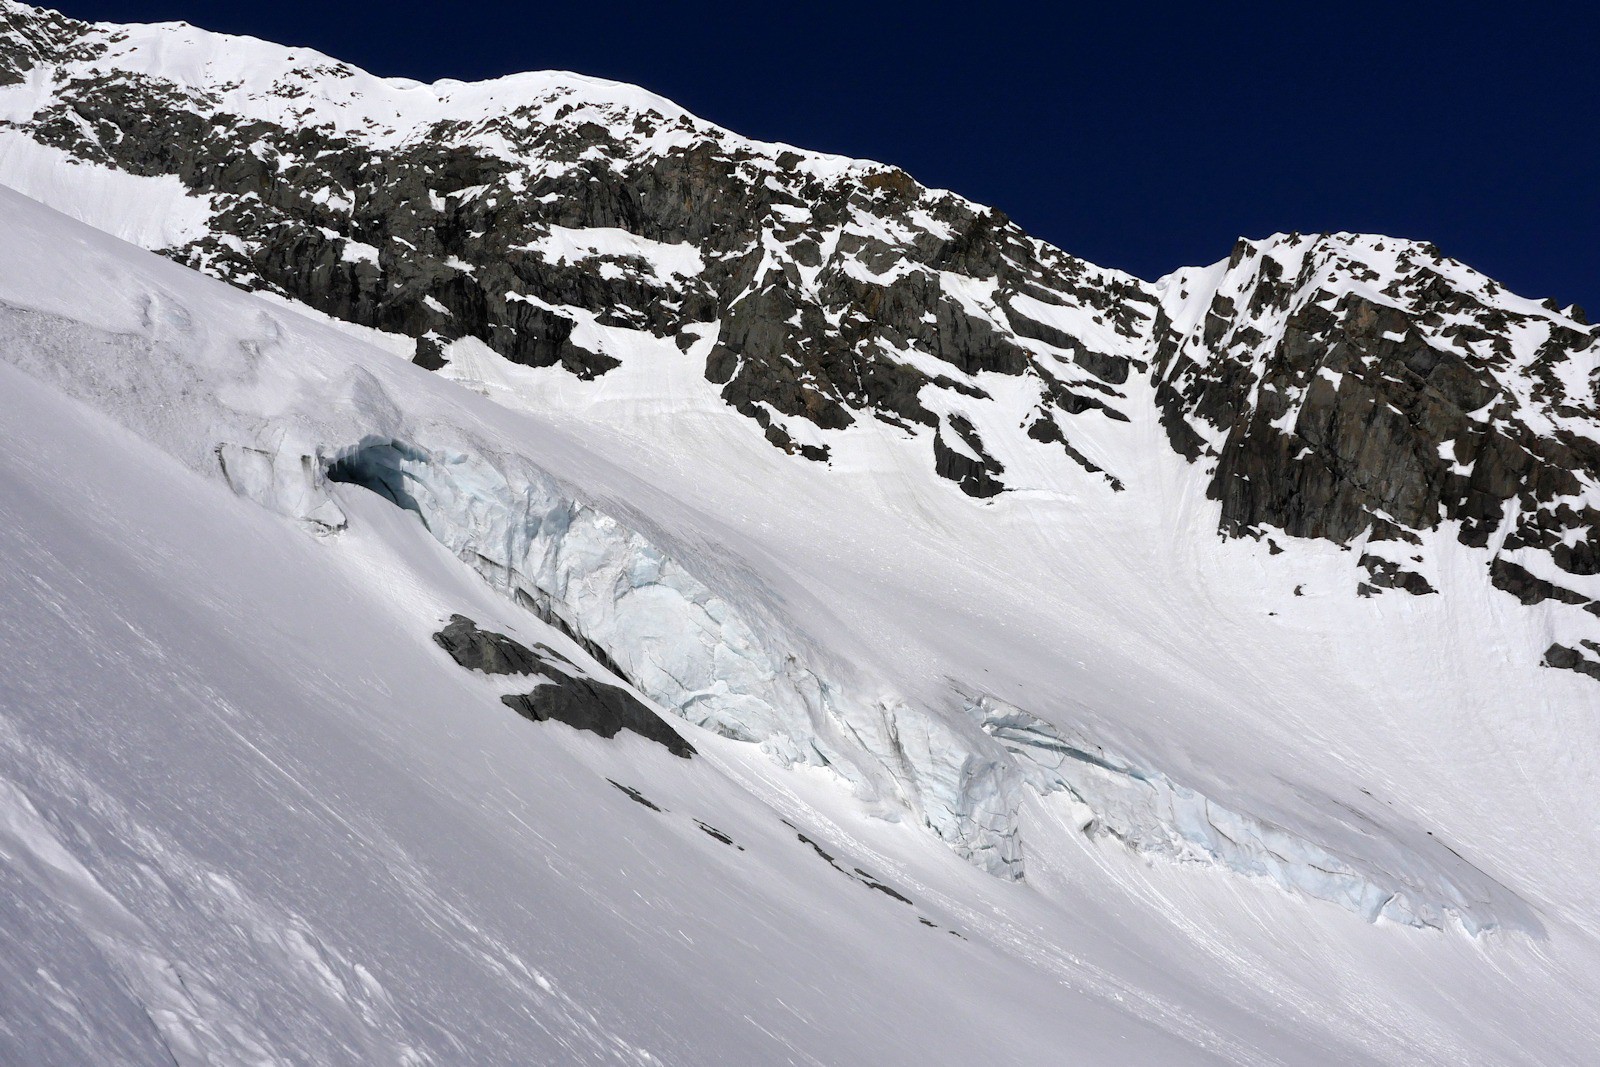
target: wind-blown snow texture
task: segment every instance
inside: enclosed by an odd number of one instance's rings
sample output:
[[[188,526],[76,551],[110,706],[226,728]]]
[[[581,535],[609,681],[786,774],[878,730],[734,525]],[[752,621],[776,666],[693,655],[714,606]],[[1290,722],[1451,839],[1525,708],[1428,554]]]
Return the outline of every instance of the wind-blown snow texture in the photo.
[[[23,1058],[153,1057],[382,1060],[709,1059],[1185,1058],[1577,1062],[1594,1046],[1596,762],[1596,369],[1600,348],[1579,314],[1521,300],[1422,244],[1348,235],[1241,242],[1230,261],[1149,284],[1071,260],[989,212],[884,167],[743,141],[637,90],[558,73],[428,87],[380,80],[310,53],[173,26],[95,28],[9,3],[0,7],[0,180],[111,233],[268,295],[235,293],[4,193],[0,344],[18,418],[7,428],[13,552],[4,779],[14,897],[5,1037]],[[429,639],[455,612],[552,647],[688,723],[692,770],[624,733],[609,743],[520,719],[499,701],[529,687],[462,672]],[[255,843],[243,829],[282,803],[277,776],[310,783],[282,840],[327,841],[300,850]],[[589,1003],[546,989],[560,922],[584,931],[561,961]],[[476,1023],[448,993],[453,980],[496,1004]],[[921,825],[995,880],[928,849]],[[183,812],[220,806],[236,820],[206,829]],[[344,897],[380,902],[356,922]]]

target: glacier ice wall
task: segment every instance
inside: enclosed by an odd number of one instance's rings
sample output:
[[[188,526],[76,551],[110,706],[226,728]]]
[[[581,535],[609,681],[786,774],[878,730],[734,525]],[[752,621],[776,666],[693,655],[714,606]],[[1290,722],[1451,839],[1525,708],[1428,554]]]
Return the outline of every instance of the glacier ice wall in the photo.
[[[515,484],[480,458],[454,453],[433,453],[391,440],[372,439],[333,457],[326,467],[330,481],[359,484],[418,514],[429,533],[503,592],[576,638],[644,694],[690,722],[730,738],[755,743],[785,765],[804,764],[833,768],[864,796],[910,810],[961,855],[995,874],[1020,879],[1023,861],[1017,832],[1016,776],[1009,757],[979,731],[913,711],[900,702],[864,697],[822,676],[673,559],[609,516],[564,494],[549,480],[529,476]]]
[[[269,447],[226,443],[216,448],[215,453],[221,471],[234,492],[271,510],[299,520],[324,531],[341,530],[346,524],[346,517],[326,492],[320,490],[315,458],[309,454]]]
[[[295,515],[318,529],[337,529],[343,518],[323,485],[290,485],[299,476],[360,485],[415,513],[432,536],[506,595],[569,633],[648,697],[690,722],[728,737],[757,744],[779,762],[832,768],[866,797],[912,813],[962,857],[1003,878],[1022,879],[1024,868],[1020,823],[1024,786],[1043,797],[1065,793],[1088,837],[1115,839],[1138,854],[1220,868],[1344,907],[1364,918],[1442,929],[1453,921],[1472,934],[1507,926],[1535,932],[1538,922],[1514,895],[1443,847],[1420,850],[1371,824],[1366,851],[1341,851],[1224,804],[1004,702],[979,693],[964,700],[968,718],[949,719],[893,698],[867,697],[813,669],[769,627],[752,623],[744,612],[634,530],[565,492],[537,471],[510,477],[481,457],[375,437],[317,459],[256,456],[253,448],[218,452],[235,491]]]
[[[1341,854],[1249,813],[1234,810],[1169,778],[994,698],[983,695],[968,702],[968,714],[1015,756],[1028,783],[1043,796],[1064,791],[1079,809],[1082,830],[1092,838],[1113,837],[1138,853],[1181,862],[1218,866],[1317,899],[1334,902],[1373,923],[1381,918],[1416,927],[1444,928],[1452,919],[1471,934],[1508,926],[1535,933],[1539,922],[1516,896],[1440,843],[1405,846],[1371,822],[1362,827],[1369,839],[1369,855]]]

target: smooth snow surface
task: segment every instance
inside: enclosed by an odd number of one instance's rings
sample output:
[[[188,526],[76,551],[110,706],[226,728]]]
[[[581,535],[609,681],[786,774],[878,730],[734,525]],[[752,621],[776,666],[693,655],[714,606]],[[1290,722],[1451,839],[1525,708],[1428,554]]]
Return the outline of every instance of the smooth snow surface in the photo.
[[[0,183],[58,208],[73,217],[146,248],[157,249],[180,246],[206,233],[212,208],[208,198],[189,193],[176,175],[139,176],[80,160],[59,149],[41,145],[20,131],[0,128]]]
[[[1,1059],[7,1062],[941,1062],[1586,1063],[1600,1043],[1598,704],[1589,679],[1534,667],[1550,618],[1488,587],[1481,557],[1437,534],[1438,598],[1353,598],[1354,553],[1329,544],[1221,542],[1200,474],[1169,451],[1152,416],[1087,443],[1131,474],[1127,492],[1082,497],[1050,468],[1027,472],[1040,487],[980,506],[932,476],[909,440],[867,429],[836,434],[831,468],[785,457],[719,400],[698,352],[654,345],[594,383],[463,352],[446,381],[292,308],[236,292],[0,189],[0,642]],[[685,762],[626,734],[614,742],[519,718],[498,702],[508,685],[460,670],[429,637],[454,612],[581,660],[592,647],[683,728],[703,756]],[[337,457],[390,465],[414,488],[409,510],[322,473]]]

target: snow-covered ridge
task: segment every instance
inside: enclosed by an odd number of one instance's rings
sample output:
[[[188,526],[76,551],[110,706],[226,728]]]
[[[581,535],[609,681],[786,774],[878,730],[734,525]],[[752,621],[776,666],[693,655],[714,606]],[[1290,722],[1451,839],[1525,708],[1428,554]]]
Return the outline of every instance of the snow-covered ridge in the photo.
[[[693,352],[726,404],[756,423],[770,444],[810,461],[828,463],[853,427],[918,439],[936,472],[976,497],[1035,491],[1105,494],[1127,487],[1152,392],[1171,443],[1194,460],[1208,449],[1226,533],[1278,531],[1351,543],[1364,524],[1417,531],[1459,517],[1480,545],[1518,485],[1522,452],[1560,473],[1535,475],[1503,547],[1550,551],[1556,569],[1585,576],[1600,558],[1595,525],[1595,334],[1578,313],[1521,299],[1425,244],[1350,233],[1241,242],[1227,265],[1181,271],[1153,285],[1079,261],[1023,233],[1002,216],[887,167],[745,140],[637,88],[552,71],[428,87],[374,76],[315,52],[179,26],[91,26],[20,4],[6,5],[0,179],[71,214],[246,288],[269,290],[344,320],[412,338],[419,363],[438,370],[472,339],[513,363],[596,378],[672,347]],[[1428,388],[1454,402],[1485,401],[1465,433],[1458,412],[1426,412],[1410,475],[1375,471],[1406,430],[1362,420],[1363,403],[1406,412]],[[1354,329],[1356,365],[1401,364],[1416,378],[1395,396],[1386,365],[1364,382],[1340,361],[1311,367]],[[1375,551],[1366,588],[1428,589],[1423,573]],[[1397,499],[1371,499],[1363,484],[1406,481]],[[1368,338],[1348,315],[1386,322]]]
[[[258,118],[278,131],[239,159],[254,175],[204,201],[207,232],[176,254],[242,285],[266,287],[352,321],[412,335],[441,362],[480,336],[510,363],[569,369],[584,378],[644,373],[686,351],[734,409],[758,423],[771,443],[812,460],[853,462],[864,435],[931,443],[935,470],[973,496],[1037,492],[1102,502],[1145,466],[1156,395],[1169,433],[1182,424],[1215,452],[1229,449],[1228,417],[1170,401],[1185,376],[1226,375],[1237,342],[1265,361],[1293,314],[1319,302],[1320,287],[1397,271],[1366,252],[1384,239],[1340,239],[1356,251],[1308,265],[1255,255],[1149,286],[1072,259],[1022,234],[999,216],[870,164],[859,174],[777,146],[754,146],[622,88],[544,74],[428,89],[394,84],[301,51],[179,27],[77,29],[0,91],[12,122],[6,166],[33,193],[148,246],[166,237],[135,221],[140,183],[167,182],[232,152],[227,123]],[[761,618],[724,631],[703,585],[587,576],[644,600],[677,597],[672,621],[720,652],[704,663],[636,646],[637,620],[624,623],[599,600],[555,596],[535,577],[553,543],[525,530],[527,515],[493,512],[494,539],[441,505],[433,522],[452,549],[553,615],[616,660],[657,700],[727,735],[759,741],[785,761],[833,766],[873,802],[912,811],[959,851],[996,872],[1023,872],[1014,758],[967,722],[872,687],[853,688],[772,638],[779,620]],[[216,443],[234,481],[266,504],[335,529],[304,469],[336,441],[405,441],[421,455],[479,456],[449,436],[419,434],[401,422],[264,447],[250,435]],[[1440,890],[1453,904],[1413,903],[1378,871],[1331,891],[1297,858],[1269,877],[1312,894],[1342,897],[1360,912],[1432,920],[1473,895]],[[199,116],[219,139],[187,161],[122,150],[132,135],[124,109],[147,100],[177,125]],[[1415,591],[1408,553],[1374,538],[1361,555],[1370,573]],[[1190,841],[1179,853],[1261,874],[1256,852]],[[1180,816],[1168,811],[1124,827],[1121,836],[1143,849]],[[1586,632],[1574,604],[1551,647],[1582,650]],[[1249,305],[1253,323],[1216,330],[1218,299]],[[1201,402],[1253,410],[1259,389],[1237,399],[1207,385]],[[1578,333],[1581,323],[1530,304],[1512,311]],[[1485,280],[1446,272],[1446,280],[1493,300]],[[619,548],[597,573],[644,564]],[[1304,389],[1339,390],[1339,371],[1328,370]],[[527,489],[485,490],[502,510]],[[465,150],[464,157],[430,155],[435,142]],[[603,516],[578,508],[567,519],[597,524]],[[294,147],[302,136],[325,139],[315,153]],[[1466,908],[1469,929],[1497,922]],[[748,244],[718,244],[749,225]],[[510,217],[514,223],[491,234],[479,227]],[[525,405],[534,388],[505,399]],[[1262,247],[1306,243],[1278,237]]]
[[[248,119],[319,128],[360,139],[378,149],[390,149],[437,134],[440,123],[473,126],[512,117],[528,126],[550,121],[555,112],[614,123],[649,113],[682,133],[711,134],[763,155],[800,154],[819,175],[853,168],[882,168],[881,164],[744,138],[696,117],[673,102],[637,86],[567,71],[520,72],[478,82],[444,79],[431,83],[377,76],[308,47],[286,46],[249,36],[212,32],[185,22],[132,24],[78,22],[14,0],[0,0],[0,15],[13,27],[51,23],[66,28],[81,59],[72,75],[82,78],[111,72],[157,79],[193,91],[207,106]],[[48,85],[33,78],[0,91],[0,113],[20,114],[28,101],[38,106]]]
[[[474,338],[513,362],[599,377],[662,339],[699,349],[706,377],[780,449],[824,463],[834,443],[828,435],[866,419],[920,438],[939,472],[973,494],[1039,487],[1030,468],[1056,465],[1104,490],[1121,484],[1096,436],[1131,416],[1119,385],[1149,349],[1154,301],[1133,278],[1076,260],[1024,234],[1006,218],[949,192],[922,187],[896,168],[743,139],[637,88],[552,71],[427,87],[373,76],[314,52],[176,26],[90,26],[14,3],[1,10],[30,48],[0,57],[17,69],[0,87],[0,119],[22,137],[5,145],[15,188],[242,287],[272,291],[342,319],[413,338],[419,363],[438,370],[456,341]],[[103,210],[104,170],[137,176],[119,189],[125,218],[143,217],[133,203],[171,190],[152,183],[180,176],[202,226],[158,231]],[[1009,442],[974,446],[986,421],[1005,426],[1024,456],[1008,463]],[[1016,381],[976,382],[973,373],[996,373]]]

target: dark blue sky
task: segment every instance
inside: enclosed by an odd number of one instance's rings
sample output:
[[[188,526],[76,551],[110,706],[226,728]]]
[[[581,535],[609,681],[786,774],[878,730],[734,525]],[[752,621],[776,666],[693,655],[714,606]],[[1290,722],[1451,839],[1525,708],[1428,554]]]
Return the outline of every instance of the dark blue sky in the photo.
[[[746,135],[894,163],[923,181],[1002,208],[1030,231],[1079,256],[1147,277],[1225,257],[1234,238],[1288,230],[1364,230],[1425,239],[1529,296],[1579,302],[1600,314],[1600,74],[1597,5],[1365,3],[1260,5],[1099,3],[1079,5],[805,3],[681,4],[338,3],[309,0],[60,0],[75,17],[121,21],[187,20],[200,26],[310,46],[384,75],[473,79],[528,69],[561,68],[639,84]]]

